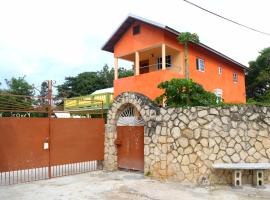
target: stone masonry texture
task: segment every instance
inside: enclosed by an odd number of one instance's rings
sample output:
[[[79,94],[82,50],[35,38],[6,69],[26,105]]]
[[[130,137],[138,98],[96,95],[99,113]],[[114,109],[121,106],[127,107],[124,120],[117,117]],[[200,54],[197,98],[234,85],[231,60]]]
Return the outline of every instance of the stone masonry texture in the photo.
[[[145,96],[137,93],[121,93],[114,101],[108,113],[108,119],[105,132],[105,145],[104,168],[108,170],[117,170],[117,151],[114,141],[117,136],[116,125],[119,114],[127,105],[131,105],[135,107],[141,115],[145,122],[144,139],[144,173],[153,177],[163,179],[170,179],[178,181],[184,181],[203,185],[212,184],[231,184],[232,170],[219,170],[211,168],[214,163],[255,163],[259,162],[270,163],[270,107],[248,106],[244,105],[220,107],[200,107],[178,108],[160,108]],[[252,171],[246,170],[243,173],[243,183],[252,183]],[[265,170],[265,182],[270,183],[270,170]]]

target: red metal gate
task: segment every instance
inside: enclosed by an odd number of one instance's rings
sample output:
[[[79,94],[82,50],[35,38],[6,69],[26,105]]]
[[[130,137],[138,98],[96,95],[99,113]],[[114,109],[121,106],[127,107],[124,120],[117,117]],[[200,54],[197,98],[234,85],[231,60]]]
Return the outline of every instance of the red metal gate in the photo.
[[[142,126],[118,126],[117,129],[117,141],[116,139],[118,158],[118,167],[121,168],[142,171],[144,170],[144,127]]]
[[[103,160],[104,152],[104,119],[100,118],[94,119],[89,118],[81,119],[65,119],[43,118],[0,118],[0,184],[4,185],[37,180],[66,175],[74,174],[99,169],[98,162]]]

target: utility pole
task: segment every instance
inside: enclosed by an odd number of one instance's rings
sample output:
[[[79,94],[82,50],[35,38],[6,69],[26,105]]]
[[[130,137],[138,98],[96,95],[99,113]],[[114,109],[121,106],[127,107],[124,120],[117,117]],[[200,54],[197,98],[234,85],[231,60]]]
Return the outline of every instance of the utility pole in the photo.
[[[48,117],[51,118],[52,112],[52,80],[48,80],[47,83],[48,81]]]
[[[47,94],[48,102],[48,113],[49,127],[48,142],[49,146],[48,150],[49,156],[49,161],[48,165],[49,163],[48,170],[48,177],[51,178],[51,124],[52,108],[52,80],[49,80],[47,81],[48,85],[48,96]]]

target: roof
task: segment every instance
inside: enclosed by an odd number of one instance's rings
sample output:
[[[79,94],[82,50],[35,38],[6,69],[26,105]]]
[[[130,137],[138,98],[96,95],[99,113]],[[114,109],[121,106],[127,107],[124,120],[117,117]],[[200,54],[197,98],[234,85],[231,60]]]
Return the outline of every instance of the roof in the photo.
[[[169,32],[177,36],[179,36],[181,33],[172,28],[171,28],[167,26],[150,20],[134,15],[130,14],[113,34],[110,38],[105,44],[102,48],[102,50],[107,51],[113,53],[115,44],[118,42],[123,35],[130,27],[135,21],[140,21],[142,22],[156,27]],[[209,51],[214,54],[219,56],[231,62],[244,69],[249,69],[246,66],[221,53],[214,49],[202,43],[193,43],[193,44]]]
[[[99,94],[110,93],[114,93],[114,88],[112,87],[110,88],[108,88],[97,90],[90,95],[93,95]]]

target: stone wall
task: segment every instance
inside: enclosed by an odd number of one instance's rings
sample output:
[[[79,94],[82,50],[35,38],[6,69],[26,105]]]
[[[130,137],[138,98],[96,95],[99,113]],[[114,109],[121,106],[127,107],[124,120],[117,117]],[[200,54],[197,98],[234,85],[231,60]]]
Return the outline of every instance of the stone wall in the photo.
[[[105,137],[105,168],[111,170],[117,169],[117,155],[114,143],[117,134],[116,129],[117,114],[125,104],[130,104],[134,105],[143,117],[145,121],[144,171],[146,175],[163,178],[202,184],[217,183],[231,183],[231,171],[215,170],[211,167],[215,163],[234,163],[245,162],[249,163],[260,162],[270,162],[270,108],[265,107],[245,106],[236,106],[212,108],[204,107],[178,108],[159,108],[143,95],[132,93],[125,93],[117,97],[110,110],[108,116],[108,120]],[[244,171],[243,183],[251,183],[252,175],[251,171]],[[270,182],[270,174],[267,170],[265,178],[266,182]]]
[[[245,162],[249,163],[262,162],[270,162],[270,108],[265,107],[243,106],[233,106],[224,108],[217,108],[195,107],[183,109],[179,108],[174,109],[170,108],[161,108],[160,113],[154,121],[156,127],[155,131],[150,131],[145,138],[145,172],[155,177],[170,178],[181,181],[185,180],[190,182],[203,184],[212,183],[231,183],[231,171],[215,170],[211,168],[214,163],[234,163]],[[252,175],[251,171],[244,171],[243,183],[251,183]],[[270,180],[269,173],[266,173],[266,181]]]

